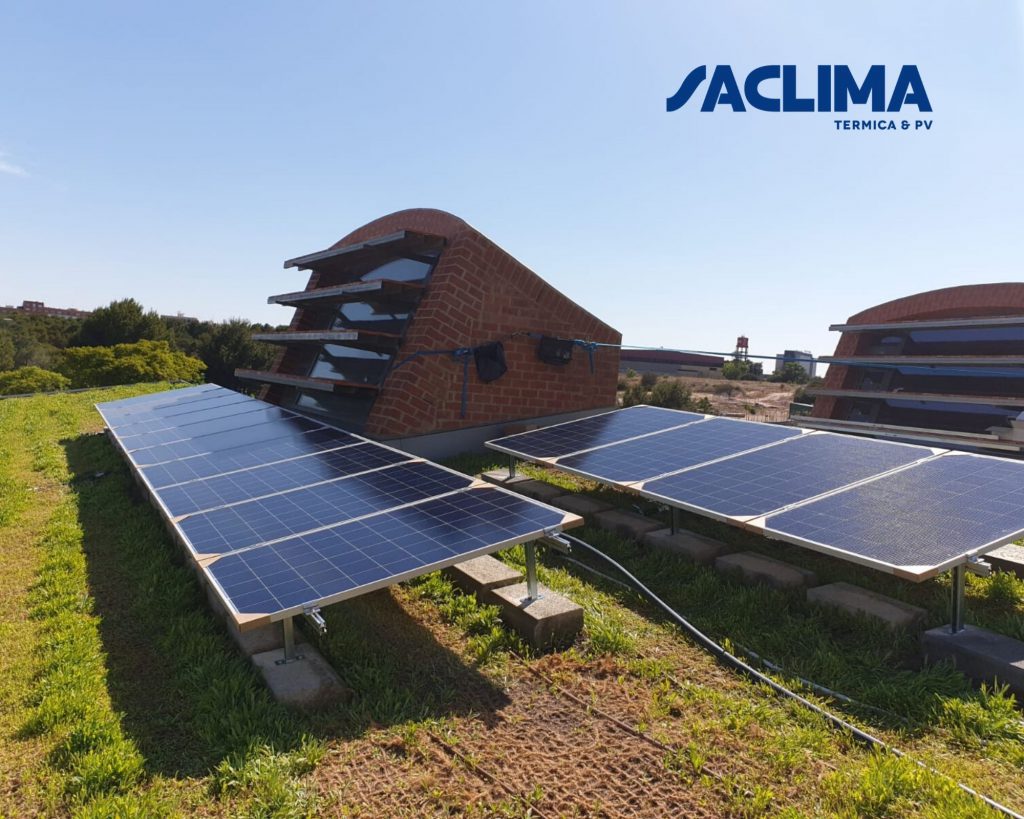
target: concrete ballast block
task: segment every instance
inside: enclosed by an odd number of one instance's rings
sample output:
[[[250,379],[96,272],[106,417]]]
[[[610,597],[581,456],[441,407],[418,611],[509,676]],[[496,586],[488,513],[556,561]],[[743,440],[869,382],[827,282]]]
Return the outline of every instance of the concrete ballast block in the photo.
[[[489,592],[490,598],[500,606],[503,620],[534,648],[543,649],[571,643],[583,628],[583,610],[581,606],[544,586],[539,586],[537,599],[531,601],[527,599],[527,583],[519,583],[514,585],[500,587]]]
[[[719,572],[739,573],[746,582],[761,583],[778,589],[793,589],[816,584],[817,578],[814,572],[753,552],[742,552],[718,557],[715,561],[715,567]]]
[[[646,534],[643,543],[653,549],[660,549],[681,555],[699,564],[708,565],[713,564],[716,558],[729,552],[729,547],[720,541],[709,538],[687,530],[679,530],[673,534],[669,528],[655,530]]]
[[[1011,544],[994,550],[984,556],[984,560],[990,563],[997,570],[1014,574],[1018,577],[1024,578],[1024,547]]]
[[[559,496],[565,494],[565,489],[545,482],[533,479],[528,479],[508,484],[508,488],[533,499],[547,503]]]
[[[641,542],[646,534],[662,527],[662,523],[634,513],[616,509],[596,513],[593,518],[599,526],[615,533],[622,537]]]
[[[836,608],[851,613],[865,615],[881,621],[890,628],[911,628],[926,620],[926,610],[872,591],[844,582],[837,582],[812,588],[807,591],[808,602]]]
[[[925,631],[922,635],[922,647],[928,662],[935,662],[945,659],[951,660],[960,671],[976,682],[992,682],[997,680],[1007,685],[1019,697],[1024,697],[1024,642],[984,629],[969,625],[955,634],[951,633],[948,625]]]
[[[342,682],[332,667],[311,644],[297,641],[295,652],[299,658],[287,663],[278,663],[283,657],[283,650],[275,649],[252,655],[252,662],[259,671],[275,699],[284,704],[310,710],[320,709],[350,699],[352,692]]]
[[[528,476],[519,474],[511,477],[509,475],[508,469],[495,469],[480,474],[481,479],[490,483],[507,488],[512,489],[515,485],[523,482],[532,480]]]
[[[488,554],[449,567],[443,572],[463,591],[480,595],[492,589],[514,584],[522,581],[522,574]]]
[[[611,505],[584,494],[574,493],[567,493],[554,498],[550,502],[553,506],[573,513],[585,518],[590,518],[597,514],[611,509]]]

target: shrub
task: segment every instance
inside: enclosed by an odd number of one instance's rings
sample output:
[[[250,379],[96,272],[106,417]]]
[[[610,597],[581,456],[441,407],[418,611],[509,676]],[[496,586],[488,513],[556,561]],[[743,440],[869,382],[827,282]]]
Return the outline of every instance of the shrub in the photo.
[[[638,373],[634,369],[630,368],[625,373],[627,379],[632,379],[637,377]]]
[[[59,368],[61,373],[69,379],[74,387],[94,387],[143,382],[172,381],[200,382],[206,366],[202,361],[172,350],[167,342],[145,340],[132,344],[119,344],[112,347],[86,347],[70,348],[64,351]]]
[[[15,370],[0,373],[0,395],[14,395],[26,393],[45,392],[66,389],[70,383],[69,379],[59,373],[32,366],[26,366]]]
[[[658,382],[658,375],[653,372],[646,372],[641,375],[640,382],[641,386],[649,390],[653,388]]]

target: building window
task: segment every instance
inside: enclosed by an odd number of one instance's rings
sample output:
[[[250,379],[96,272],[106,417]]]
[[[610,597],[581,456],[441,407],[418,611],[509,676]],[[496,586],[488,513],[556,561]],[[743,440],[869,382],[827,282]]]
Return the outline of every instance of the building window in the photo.
[[[325,344],[313,364],[309,375],[313,377],[350,382],[360,384],[379,384],[392,359],[392,354],[367,350],[340,344]]]

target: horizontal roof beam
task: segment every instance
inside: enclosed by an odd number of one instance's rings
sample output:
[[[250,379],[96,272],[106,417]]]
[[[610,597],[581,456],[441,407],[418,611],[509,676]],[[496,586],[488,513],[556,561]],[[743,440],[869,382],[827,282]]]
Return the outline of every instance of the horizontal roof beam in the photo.
[[[246,369],[235,369],[235,376],[240,379],[262,383],[273,384],[323,392],[333,392],[339,388],[361,389],[375,391],[379,390],[379,385],[287,374],[269,371]]]
[[[976,405],[991,405],[1005,407],[1024,407],[1024,396],[979,396],[960,394],[943,394],[901,391],[881,391],[850,389],[810,388],[805,391],[811,395],[857,399],[915,401],[926,403],[954,403]]]
[[[1002,316],[919,320],[870,324],[834,324],[829,327],[830,331],[849,333],[883,331],[942,329],[994,327],[1009,326],[1024,326],[1024,315],[1020,316]]]
[[[341,260],[359,252],[386,249],[410,249],[425,250],[439,248],[444,245],[443,237],[404,230],[362,242],[324,250],[289,259],[283,265],[285,269],[295,267],[301,269],[315,268],[323,264]]]
[[[424,288],[422,284],[385,279],[368,281],[360,281],[302,291],[297,291],[268,297],[267,303],[291,306],[313,302],[334,303],[360,300],[369,295],[379,294],[390,296],[412,296],[421,292]]]

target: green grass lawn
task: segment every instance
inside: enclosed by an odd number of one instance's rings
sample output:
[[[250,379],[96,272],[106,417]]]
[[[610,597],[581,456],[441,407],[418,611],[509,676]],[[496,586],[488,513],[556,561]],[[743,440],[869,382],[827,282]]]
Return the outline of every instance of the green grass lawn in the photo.
[[[560,776],[501,753],[502,714],[516,712],[526,698],[578,716],[580,725],[593,716],[553,690],[568,691],[665,748],[658,781],[715,815],[984,816],[992,811],[913,763],[867,752],[807,712],[720,668],[634,593],[553,555],[542,555],[541,580],[585,606],[585,631],[575,645],[554,656],[534,657],[500,623],[497,610],[459,593],[439,574],[324,610],[330,629],[318,644],[356,694],[350,703],[313,716],[277,705],[208,607],[195,578],[104,435],[92,404],[166,387],[150,385],[0,401],[0,638],[0,816],[442,816],[602,815],[598,808],[557,795]],[[872,623],[811,608],[799,596],[744,586],[670,555],[656,554],[598,530],[582,530],[580,534],[628,567],[685,616],[726,645],[755,652],[784,669],[786,684],[804,677],[850,696],[856,704],[814,698],[936,768],[1019,810],[1024,808],[1024,728],[1013,700],[999,692],[975,690],[949,666],[921,667],[914,635],[891,635]],[[932,625],[945,622],[949,590],[942,579],[915,586],[694,518],[690,528],[815,569],[823,583],[843,579],[926,607]],[[968,620],[1024,639],[1024,583],[1002,575],[968,579]],[[570,761],[584,781],[597,781],[609,789],[634,787],[582,755]],[[628,506],[636,500],[552,472],[536,470],[536,476]],[[505,774],[504,791],[478,778],[479,769]],[[473,472],[497,459],[465,457],[454,465]],[[638,753],[643,741],[622,731],[623,755]],[[501,556],[513,566],[524,562],[521,547]]]

